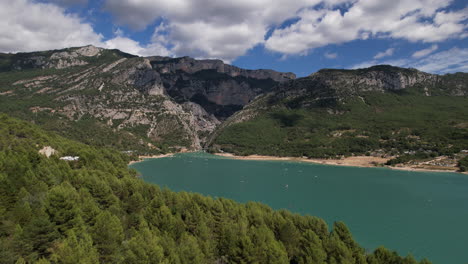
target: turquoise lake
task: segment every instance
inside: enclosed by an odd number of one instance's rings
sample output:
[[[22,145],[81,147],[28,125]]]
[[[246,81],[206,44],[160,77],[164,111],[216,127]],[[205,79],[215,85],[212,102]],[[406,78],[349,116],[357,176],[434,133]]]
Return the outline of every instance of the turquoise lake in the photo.
[[[214,197],[226,197],[240,202],[257,201],[267,204],[276,209],[284,208],[297,213],[317,216],[326,220],[330,226],[335,220],[345,222],[360,245],[368,250],[372,250],[382,245],[403,255],[410,253],[418,259],[425,256],[435,264],[468,264],[468,175],[453,173],[421,172],[400,171],[383,168],[363,168],[320,165],[296,162],[235,160],[202,153],[187,153],[159,159],[149,159],[130,166],[139,171],[143,180],[176,191],[184,191],[195,192]]]

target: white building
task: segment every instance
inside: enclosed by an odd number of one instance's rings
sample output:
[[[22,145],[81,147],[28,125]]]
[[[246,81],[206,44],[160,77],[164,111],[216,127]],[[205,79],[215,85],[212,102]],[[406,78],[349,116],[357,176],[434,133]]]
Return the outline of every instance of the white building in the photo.
[[[61,157],[60,160],[71,161],[78,161],[80,157],[78,156],[63,156],[65,157]]]

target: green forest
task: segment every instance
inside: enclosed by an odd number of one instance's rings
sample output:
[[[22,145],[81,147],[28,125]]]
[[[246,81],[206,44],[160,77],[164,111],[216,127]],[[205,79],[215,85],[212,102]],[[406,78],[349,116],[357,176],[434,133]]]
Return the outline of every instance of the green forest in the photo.
[[[142,181],[137,176],[136,171],[127,168],[130,157],[108,148],[85,145],[42,130],[34,125],[0,114],[0,263],[219,263],[280,263],[401,264],[430,263],[425,259],[418,262],[412,256],[402,257],[396,253],[382,247],[368,253],[354,241],[350,232],[344,223],[336,222],[330,229],[323,220],[312,216],[304,216],[283,210],[276,211],[262,204],[251,202],[244,204],[221,198],[215,199],[197,194],[182,192],[176,193]],[[48,158],[37,151],[47,145],[57,151]],[[64,156],[79,156],[79,161],[60,160]]]
[[[445,155],[454,155],[468,148],[468,102],[465,97],[445,96],[425,96],[413,91],[409,90],[401,93],[366,92],[359,96],[353,96],[332,105],[314,105],[296,107],[297,102],[305,98],[285,99],[280,102],[269,103],[251,120],[230,125],[220,131],[210,151],[223,151],[241,155],[261,154],[261,155],[306,157],[317,158],[333,158],[343,156],[376,154],[395,156],[406,154],[408,159],[421,159]]]

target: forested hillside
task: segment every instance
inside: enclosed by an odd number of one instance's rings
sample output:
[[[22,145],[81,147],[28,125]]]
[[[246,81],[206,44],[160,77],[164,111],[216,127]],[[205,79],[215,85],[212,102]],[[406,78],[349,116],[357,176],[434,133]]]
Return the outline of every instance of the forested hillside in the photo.
[[[345,224],[339,222],[334,224],[331,233],[324,220],[310,216],[302,216],[285,211],[275,211],[264,205],[257,203],[240,204],[226,199],[215,199],[196,194],[182,192],[176,193],[145,183],[136,177],[136,172],[127,169],[128,157],[115,151],[81,144],[44,131],[31,124],[11,118],[2,114],[0,118],[0,263],[260,263],[330,263],[409,264],[418,263],[411,256],[403,258],[382,247],[372,252],[365,252],[353,239]],[[65,156],[80,157],[74,161],[60,160]],[[45,147],[50,147],[48,153],[43,151]],[[424,259],[421,263],[430,263]]]
[[[323,70],[308,77],[291,81],[277,87],[275,91],[257,99],[222,125],[213,138],[210,150],[230,152],[240,155],[259,154],[277,156],[289,156],[317,158],[332,158],[355,155],[369,155],[399,158],[388,163],[392,164],[414,160],[427,160],[442,156],[453,162],[464,157],[468,148],[468,73],[449,74],[441,76],[428,74],[412,69],[407,69],[388,66],[376,66],[371,68],[356,70]]]

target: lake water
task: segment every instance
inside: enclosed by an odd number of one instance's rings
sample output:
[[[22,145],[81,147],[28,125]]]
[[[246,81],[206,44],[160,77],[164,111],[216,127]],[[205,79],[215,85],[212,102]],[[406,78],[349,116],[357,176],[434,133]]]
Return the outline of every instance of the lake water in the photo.
[[[425,256],[435,264],[468,264],[468,175],[450,173],[397,171],[383,168],[362,168],[320,165],[296,162],[235,160],[202,153],[187,153],[159,159],[151,159],[130,166],[141,172],[143,180],[177,191],[185,191],[196,192],[214,197],[226,197],[240,202],[257,201],[267,204],[276,209],[284,208],[297,213],[314,215],[325,219],[330,226],[335,221],[344,221],[347,225],[360,245],[371,251],[381,244],[403,255],[410,253],[418,259]]]

